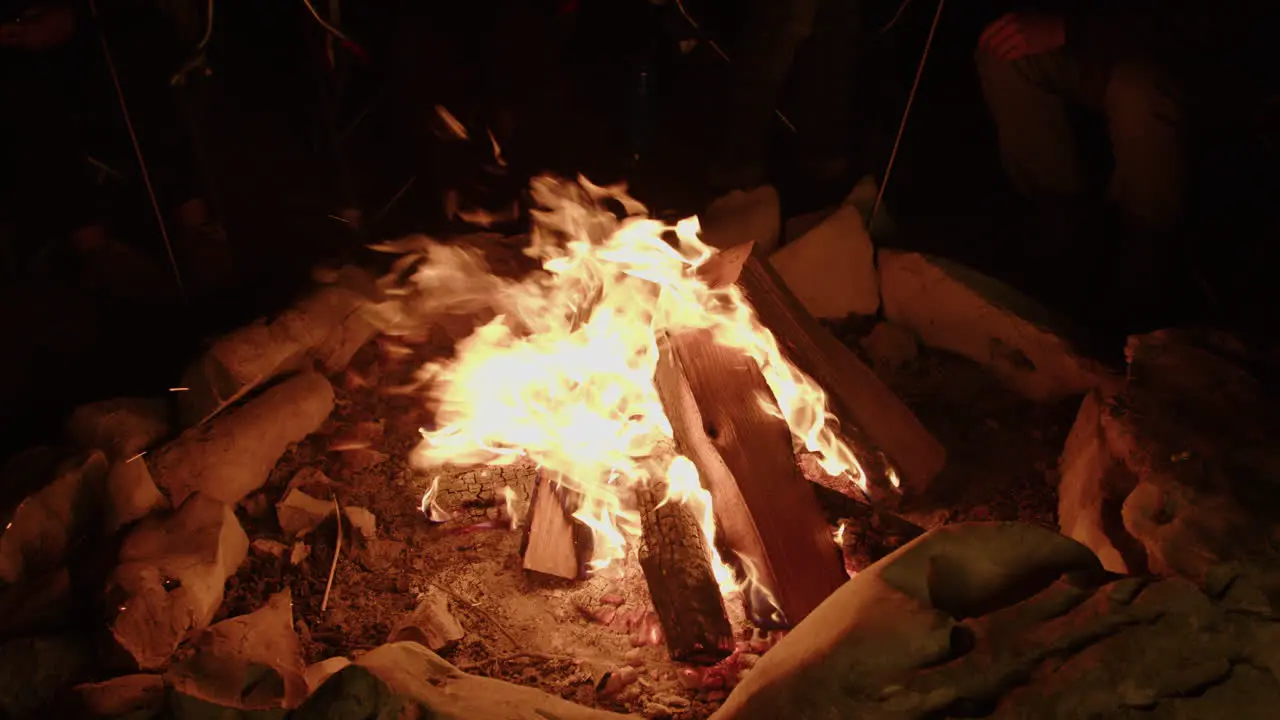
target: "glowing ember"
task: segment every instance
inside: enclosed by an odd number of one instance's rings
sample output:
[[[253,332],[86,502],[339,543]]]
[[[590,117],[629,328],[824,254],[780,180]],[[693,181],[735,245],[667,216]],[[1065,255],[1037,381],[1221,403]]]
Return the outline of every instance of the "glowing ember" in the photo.
[[[383,245],[379,249],[402,254],[385,286],[400,293],[385,305],[389,332],[417,333],[439,313],[492,313],[493,318],[457,344],[454,358],[422,367],[419,378],[435,407],[438,430],[426,431],[412,459],[419,469],[447,464],[507,464],[526,456],[561,478],[566,490],[578,499],[574,516],[594,531],[593,569],[600,571],[626,555],[640,531],[633,495],[636,485],[662,479],[668,487],[666,502],[690,503],[707,537],[717,579],[726,593],[737,588],[768,600],[768,588],[751,583],[752,567],[741,585],[714,551],[715,523],[710,494],[701,486],[694,463],[674,451],[673,434],[654,383],[662,334],[707,329],[718,343],[738,349],[757,363],[774,397],[761,397],[764,407],[786,420],[798,445],[815,454],[829,474],[851,473],[860,486],[864,482],[854,454],[829,426],[825,393],[789,362],[736,285],[709,288],[695,272],[714,252],[700,240],[696,217],[669,226],[644,216],[645,209],[618,189],[538,178],[530,190],[537,205],[528,254],[540,260],[544,270],[517,281],[491,275],[478,252],[421,239]],[[423,510],[434,517],[435,482],[423,500]],[[620,221],[604,204],[619,204],[630,216]]]

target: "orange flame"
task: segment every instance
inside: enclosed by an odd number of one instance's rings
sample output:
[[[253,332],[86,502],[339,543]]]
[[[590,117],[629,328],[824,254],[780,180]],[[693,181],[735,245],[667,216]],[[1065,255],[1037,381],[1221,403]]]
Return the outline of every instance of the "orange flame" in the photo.
[[[542,271],[517,281],[491,275],[478,252],[419,238],[380,245],[377,249],[404,254],[383,286],[400,292],[381,308],[387,333],[418,333],[439,313],[490,312],[494,318],[457,344],[454,358],[425,365],[419,375],[436,407],[437,430],[426,431],[411,460],[421,470],[445,464],[507,464],[525,456],[555,473],[580,502],[573,516],[594,530],[596,552],[590,566],[599,572],[625,556],[641,528],[634,502],[634,487],[660,477],[669,486],[666,501],[692,504],[707,536],[718,581],[724,589],[768,594],[747,562],[747,580],[740,585],[714,551],[714,512],[692,461],[673,452],[673,432],[654,383],[661,334],[709,329],[715,341],[742,351],[757,363],[774,397],[761,402],[787,422],[798,445],[814,453],[829,474],[851,473],[861,486],[864,477],[852,451],[830,427],[824,390],[787,360],[738,287],[708,288],[695,271],[714,254],[700,239],[696,217],[670,226],[646,216],[644,207],[627,196],[622,187],[604,188],[582,179],[572,184],[543,177],[534,180],[530,190],[537,205],[528,254],[542,261]],[[621,220],[605,206],[619,205],[627,216]]]

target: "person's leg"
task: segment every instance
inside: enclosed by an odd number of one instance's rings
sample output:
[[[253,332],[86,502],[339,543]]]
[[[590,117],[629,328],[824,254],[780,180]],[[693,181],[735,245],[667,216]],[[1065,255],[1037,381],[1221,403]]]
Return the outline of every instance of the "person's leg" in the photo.
[[[732,51],[725,91],[724,123],[712,159],[708,180],[713,189],[720,191],[754,188],[765,183],[767,140],[779,98],[789,76],[798,50],[812,33],[816,15],[823,0],[747,0],[741,14],[739,30],[730,46]]]
[[[1159,233],[1167,232],[1176,226],[1181,216],[1185,167],[1182,132],[1182,104],[1178,88],[1153,67],[1145,63],[1125,62],[1111,68],[1104,97],[1104,106],[1115,163],[1108,196],[1126,221],[1137,229]]]
[[[1150,330],[1168,322],[1180,322],[1187,291],[1172,292],[1173,281],[1182,264],[1184,248],[1181,227],[1186,163],[1183,138],[1183,110],[1180,90],[1154,67],[1145,63],[1125,62],[1111,68],[1103,100],[1115,164],[1108,190],[1108,199],[1121,219],[1108,287],[1113,302],[1124,312],[1128,330],[1134,332]]]
[[[1068,105],[1080,96],[1080,89],[1084,84],[1084,71],[1076,58],[1065,50],[1023,57],[1013,61],[1000,60],[982,52],[977,54],[977,69],[984,98],[995,125],[1001,160],[1010,179],[1019,192],[1030,199],[1079,196],[1086,193],[1086,182],[1075,134],[1068,113]]]

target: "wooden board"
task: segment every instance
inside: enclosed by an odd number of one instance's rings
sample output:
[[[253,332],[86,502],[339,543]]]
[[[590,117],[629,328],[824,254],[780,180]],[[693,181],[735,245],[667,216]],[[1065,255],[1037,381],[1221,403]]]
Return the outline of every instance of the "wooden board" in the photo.
[[[784,420],[767,411],[761,401],[773,402],[773,397],[756,363],[740,351],[717,344],[707,330],[668,336],[660,346],[661,353],[656,382],[667,414],[673,426],[678,447],[697,466],[704,486],[711,492],[718,528],[730,549],[753,567],[764,589],[772,595],[771,609],[766,597],[752,592],[753,616],[783,626],[796,624],[847,580],[830,529],[821,514],[813,490],[800,471],[795,458],[791,433]]]
[[[860,359],[807,312],[768,264],[751,257],[745,262],[739,284],[754,307],[761,322],[772,331],[790,360],[811,377],[827,392],[832,411],[840,418],[844,435],[852,438],[865,437],[867,444],[883,452],[895,469],[905,493],[922,493],[945,464],[946,451],[909,409]]]
[[[583,566],[581,562],[575,525],[556,488],[556,474],[542,469],[536,481],[529,512],[529,518],[523,553],[523,567],[527,570],[566,579],[577,579],[582,573]]]

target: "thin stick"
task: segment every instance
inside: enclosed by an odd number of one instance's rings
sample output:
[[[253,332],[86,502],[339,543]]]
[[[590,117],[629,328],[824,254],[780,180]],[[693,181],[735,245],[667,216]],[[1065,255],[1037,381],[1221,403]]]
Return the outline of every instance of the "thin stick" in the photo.
[[[511,643],[515,647],[522,645],[509,630],[491,614],[479,605],[479,603],[473,602],[444,586],[437,584],[432,585],[448,595],[461,605],[481,616],[487,620],[503,634]]]
[[[186,290],[165,221],[133,122],[106,34],[106,31],[95,0],[90,0],[90,11],[96,23],[99,42],[115,91],[119,107],[128,133],[143,182],[152,208],[179,294],[184,303],[188,300]]]
[[[492,657],[482,660],[456,666],[460,670],[464,672],[520,658],[526,658],[549,661],[565,661],[579,664],[584,659],[572,656],[559,655],[530,651],[520,651],[505,655]]]
[[[321,615],[325,612],[332,587],[341,550],[343,537],[342,528],[342,515],[336,494],[334,498],[335,517],[337,528],[337,540],[325,590],[322,600],[322,604],[320,610]]]
[[[196,428],[202,426],[224,411],[224,410],[244,397],[250,392],[261,384],[265,376],[260,374],[255,380],[240,389],[224,400],[196,424]]]
[[[946,0],[938,0],[937,8],[918,63],[912,86],[909,92],[889,159],[872,208],[866,223],[867,232],[873,231],[874,222],[880,210],[887,185],[898,154],[912,108],[923,74],[944,6]]]

